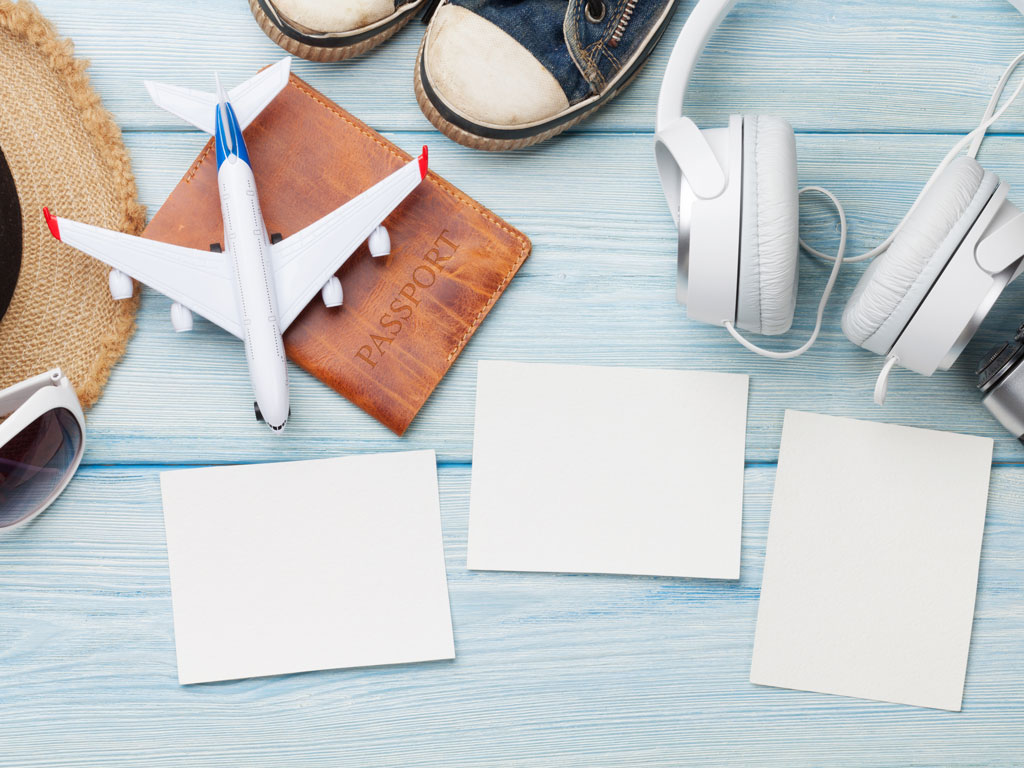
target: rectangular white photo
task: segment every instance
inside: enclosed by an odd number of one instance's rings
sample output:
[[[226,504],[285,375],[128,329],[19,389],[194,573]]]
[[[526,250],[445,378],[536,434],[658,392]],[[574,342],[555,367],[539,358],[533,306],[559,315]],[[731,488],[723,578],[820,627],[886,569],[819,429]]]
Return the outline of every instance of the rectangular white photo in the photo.
[[[434,451],[417,451],[308,461],[181,470],[161,473],[180,684],[185,684],[325,669],[368,666],[455,658],[443,549]]]
[[[478,371],[468,558],[469,569],[492,570],[624,574],[739,579],[744,461],[748,376],[685,371],[481,361]]]
[[[799,412],[786,412],[772,508],[750,679],[752,683],[958,711],[961,707],[972,626],[993,447],[991,439]]]

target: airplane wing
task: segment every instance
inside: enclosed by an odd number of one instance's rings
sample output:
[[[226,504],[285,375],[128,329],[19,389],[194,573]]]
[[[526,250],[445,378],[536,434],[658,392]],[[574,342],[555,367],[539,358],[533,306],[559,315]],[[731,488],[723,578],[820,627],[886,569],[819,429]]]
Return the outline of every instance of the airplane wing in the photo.
[[[422,155],[355,198],[298,232],[270,247],[275,278],[280,327],[283,332],[354,251],[419,184],[427,172],[427,147],[423,146]]]
[[[242,328],[237,318],[237,303],[230,264],[224,254],[177,246],[130,235],[54,216],[45,208],[44,213],[51,232],[59,240],[125,273],[194,311],[237,337],[242,337]]]

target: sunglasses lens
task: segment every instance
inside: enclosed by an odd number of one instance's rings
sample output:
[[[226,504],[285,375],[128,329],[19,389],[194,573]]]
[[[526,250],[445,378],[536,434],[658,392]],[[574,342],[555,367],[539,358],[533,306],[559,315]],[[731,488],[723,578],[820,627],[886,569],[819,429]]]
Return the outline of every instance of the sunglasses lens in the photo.
[[[0,448],[0,528],[13,525],[31,516],[47,504],[62,487],[70,473],[82,444],[82,432],[74,415],[67,409],[57,408],[40,416]]]

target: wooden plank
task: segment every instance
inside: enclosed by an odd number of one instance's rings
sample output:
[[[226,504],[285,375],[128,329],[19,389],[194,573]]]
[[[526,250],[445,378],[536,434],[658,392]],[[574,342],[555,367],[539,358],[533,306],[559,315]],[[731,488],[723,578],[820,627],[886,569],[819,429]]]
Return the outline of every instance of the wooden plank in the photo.
[[[157,468],[86,468],[52,509],[23,531],[0,539],[0,764],[13,766],[248,765],[361,766],[624,766],[835,764],[852,766],[1017,764],[1024,749],[1024,614],[1020,588],[1024,573],[1024,534],[1019,513],[1024,487],[1024,467],[997,468],[993,476],[973,640],[962,714],[752,686],[748,674],[775,468],[757,467],[747,470],[742,578],[736,583],[678,579],[467,572],[465,568],[469,469],[455,466],[439,471],[446,556],[458,658],[450,662],[316,673],[188,687],[176,683],[172,619]]]
[[[959,132],[975,125],[1002,70],[1024,47],[1024,21],[1005,0],[918,0],[880,5],[876,0],[802,0],[798,3],[744,0],[715,37],[697,72],[692,98],[692,116],[708,124],[731,112],[770,113],[788,117],[800,130]],[[86,13],[78,0],[40,0],[40,7],[92,62],[91,75],[107,106],[125,128],[181,130],[182,123],[151,104],[140,80],[157,79],[210,90],[215,67],[228,85],[239,82],[284,53],[261,33],[244,2],[190,3],[136,0],[90,3]],[[330,66],[295,60],[295,72],[379,130],[423,130],[430,127],[413,99],[412,68],[425,27],[416,20],[380,49],[358,59]],[[651,131],[656,96],[670,47],[663,43],[628,92],[577,131]],[[695,0],[683,0],[664,41],[673,42]],[[1014,110],[999,130],[1024,131],[1024,111]],[[568,141],[549,142],[547,152],[559,153]]]
[[[842,307],[864,265],[845,268],[817,347],[801,359],[780,363],[757,358],[730,341],[721,329],[689,322],[674,300],[674,236],[653,167],[650,136],[586,134],[566,143],[559,152],[525,151],[512,174],[504,157],[464,150],[431,134],[388,134],[407,148],[430,142],[435,169],[533,237],[534,253],[401,442],[347,402],[297,369],[292,374],[293,418],[282,440],[255,424],[243,352],[235,340],[200,320],[191,334],[174,334],[168,321],[169,300],[148,291],[142,304],[138,332],[90,418],[89,463],[203,463],[305,458],[350,452],[435,447],[444,461],[470,461],[476,361],[487,358],[748,372],[752,376],[747,458],[753,462],[774,461],[785,407],[994,436],[998,461],[1023,461],[1024,451],[985,411],[974,388],[973,366],[991,344],[1009,337],[1024,317],[1024,280],[1012,286],[954,370],[927,379],[904,371],[894,377],[888,406],[876,408],[870,396],[882,360],[847,343],[838,328]],[[871,135],[800,135],[800,181],[831,186],[849,208],[852,254],[880,242],[906,209],[952,139],[941,136]],[[128,137],[144,202],[155,211],[203,142],[200,135],[140,133]],[[797,328],[774,348],[796,346],[807,336],[828,266],[804,259]],[[996,137],[986,146],[983,161],[1019,189],[1024,189],[1024,145],[1016,138]],[[807,202],[805,234],[815,242],[835,244],[835,219],[822,204]]]

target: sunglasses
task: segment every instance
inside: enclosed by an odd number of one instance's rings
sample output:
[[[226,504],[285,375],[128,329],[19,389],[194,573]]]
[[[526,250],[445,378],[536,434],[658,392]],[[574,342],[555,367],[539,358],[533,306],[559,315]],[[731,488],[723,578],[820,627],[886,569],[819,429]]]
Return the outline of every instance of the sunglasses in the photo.
[[[45,510],[64,489],[79,466],[84,449],[85,435],[84,416],[72,385],[58,368],[0,391],[0,418],[7,416],[0,424],[0,533],[28,522]]]

